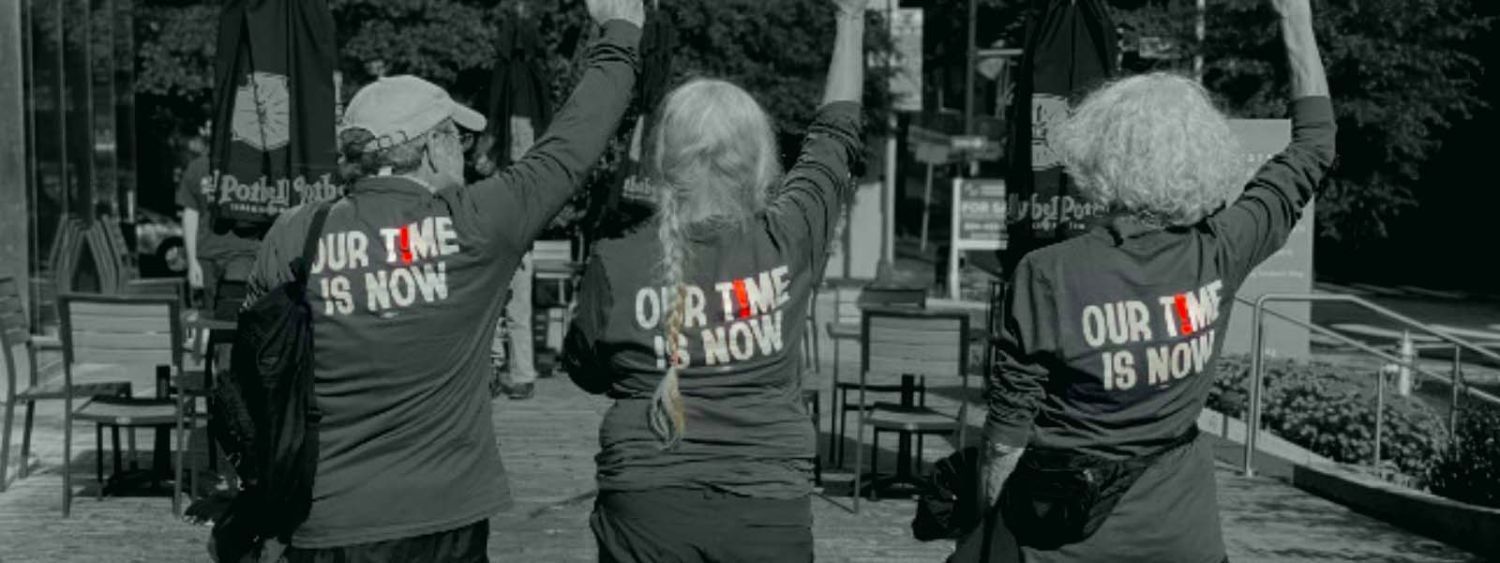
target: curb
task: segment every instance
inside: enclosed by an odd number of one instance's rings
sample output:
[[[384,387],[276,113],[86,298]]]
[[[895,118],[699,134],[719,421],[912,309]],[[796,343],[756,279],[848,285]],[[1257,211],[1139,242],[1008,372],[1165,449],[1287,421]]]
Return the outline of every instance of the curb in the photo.
[[[1293,467],[1292,486],[1346,507],[1421,535],[1459,547],[1491,559],[1500,559],[1500,509],[1481,507],[1394,485],[1348,469],[1337,464],[1299,464]]]

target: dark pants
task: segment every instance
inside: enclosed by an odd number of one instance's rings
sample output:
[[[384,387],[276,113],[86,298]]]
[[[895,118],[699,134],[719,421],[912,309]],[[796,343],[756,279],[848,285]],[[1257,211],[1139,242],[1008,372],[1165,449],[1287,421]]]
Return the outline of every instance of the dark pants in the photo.
[[[810,497],[786,500],[751,498],[704,490],[682,489],[661,489],[641,492],[602,492],[589,522],[597,540],[600,563],[691,563],[772,562],[785,563],[812,562],[814,557]]]
[[[393,563],[416,562],[451,563],[488,563],[487,550],[489,531],[489,523],[487,519],[474,524],[448,531],[407,538],[332,548],[314,549],[299,549],[294,546],[284,552],[282,561],[289,563]]]

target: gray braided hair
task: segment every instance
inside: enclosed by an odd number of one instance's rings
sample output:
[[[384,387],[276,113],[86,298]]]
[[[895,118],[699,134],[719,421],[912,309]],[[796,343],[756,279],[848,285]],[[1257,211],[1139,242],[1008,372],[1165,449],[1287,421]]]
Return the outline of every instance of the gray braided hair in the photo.
[[[686,232],[690,226],[745,227],[766,205],[768,189],[780,179],[781,171],[774,132],[767,114],[748,92],[728,82],[696,78],[673,90],[665,97],[647,146],[646,173],[657,194],[657,223],[664,285],[671,291],[665,331],[666,373],[655,390],[649,414],[651,427],[665,450],[681,443],[686,427],[685,406],[680,387],[681,372],[690,356],[682,347],[688,286],[686,279],[690,252]]]

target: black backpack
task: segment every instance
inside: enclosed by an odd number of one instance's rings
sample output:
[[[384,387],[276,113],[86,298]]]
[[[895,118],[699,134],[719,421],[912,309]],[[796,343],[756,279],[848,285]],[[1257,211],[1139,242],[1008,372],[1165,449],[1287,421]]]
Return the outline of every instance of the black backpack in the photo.
[[[306,294],[309,271],[331,202],[318,204],[301,254],[289,263],[294,279],[279,285],[239,313],[231,361],[231,375],[217,383],[211,397],[211,432],[240,477],[241,487],[225,514],[215,521],[213,539],[216,560],[227,563],[255,559],[267,540],[276,539],[284,543],[309,514],[318,453],[318,425],[322,414],[317,410],[313,385],[313,351],[312,313]]]

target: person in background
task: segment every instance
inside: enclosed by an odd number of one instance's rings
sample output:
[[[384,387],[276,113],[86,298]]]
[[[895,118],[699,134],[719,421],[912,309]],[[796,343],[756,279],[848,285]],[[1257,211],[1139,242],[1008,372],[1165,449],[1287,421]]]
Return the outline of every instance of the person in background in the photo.
[[[640,0],[587,0],[588,11],[603,30],[589,47],[579,84],[529,155],[491,177],[465,185],[464,138],[485,128],[484,116],[455,102],[443,88],[413,76],[390,76],[367,85],[350,100],[340,124],[339,142],[346,170],[358,176],[342,198],[326,204],[303,205],[279,217],[268,234],[251,277],[248,304],[291,278],[290,261],[301,254],[307,235],[316,235],[317,249],[307,282],[315,346],[313,376],[319,419],[318,454],[310,514],[292,536],[284,559],[290,563],[349,561],[488,561],[489,517],[513,504],[497,445],[489,396],[487,351],[505,294],[494,290],[511,279],[523,253],[584,182],[620,123],[639,72],[637,48],[645,15]],[[308,233],[318,210],[328,213],[322,233]]]
[[[218,317],[219,291],[224,283],[245,283],[260,246],[260,239],[234,232],[228,225],[214,221],[208,210],[215,191],[211,173],[208,147],[212,122],[204,122],[189,143],[189,151],[195,155],[181,175],[176,193],[176,202],[182,209],[184,243],[187,259],[187,274],[190,287],[203,293],[202,308],[210,315]]]
[[[1108,204],[1109,218],[1083,236],[1029,253],[1017,264],[989,377],[982,488],[992,516],[981,527],[996,547],[984,561],[1119,561],[1211,563],[1226,559],[1216,504],[1214,464],[1210,443],[1196,441],[1197,419],[1211,388],[1234,298],[1250,271],[1281,247],[1335,160],[1335,120],[1313,29],[1309,0],[1268,0],[1278,14],[1290,67],[1292,139],[1290,145],[1251,176],[1232,130],[1200,84],[1183,76],[1159,73],[1124,78],[1092,93],[1063,125],[1055,140],[1069,173],[1094,200]],[[1001,549],[1008,534],[1020,549]]]
[[[861,107],[865,0],[836,0],[834,48],[823,99],[797,162],[784,177],[770,119],[749,93],[725,81],[694,79],[667,94],[646,147],[646,182],[658,201],[655,217],[640,228],[596,243],[582,280],[577,310],[565,343],[565,367],[576,384],[590,393],[607,393],[614,401],[601,423],[597,473],[599,495],[590,521],[601,562],[813,561],[811,494],[816,435],[803,401],[799,349],[810,299],[823,277],[828,248],[842,206],[852,198],[851,166],[863,155]],[[752,332],[758,335],[750,345],[734,338]]]
[[[532,253],[528,249],[508,286],[509,297],[503,314],[497,321],[496,333],[491,345],[491,362],[495,386],[491,395],[503,394],[513,400],[527,400],[533,396],[538,375],[535,362],[533,277]],[[518,162],[531,147],[535,138],[531,120],[525,117],[511,116],[509,132],[510,146],[505,148],[509,154],[508,162]],[[489,155],[492,149],[493,137],[487,135],[482,137],[475,151],[476,169],[482,175],[492,175],[497,167]],[[506,346],[507,339],[509,343],[508,354]]]

